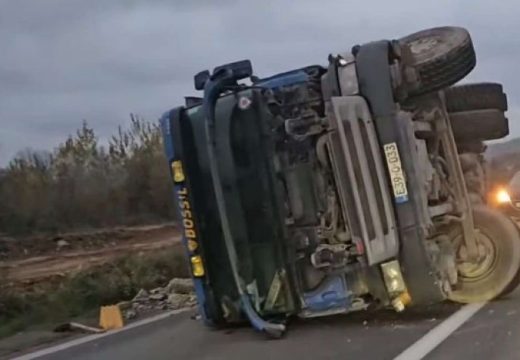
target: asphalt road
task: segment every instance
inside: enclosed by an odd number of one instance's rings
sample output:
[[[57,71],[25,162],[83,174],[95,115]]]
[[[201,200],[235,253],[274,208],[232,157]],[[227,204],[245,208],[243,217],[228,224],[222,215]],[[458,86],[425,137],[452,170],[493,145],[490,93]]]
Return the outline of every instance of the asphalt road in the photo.
[[[270,359],[346,359],[350,358],[365,359],[393,359],[420,339],[429,341],[426,335],[431,329],[441,328],[446,319],[459,311],[460,307],[452,304],[443,304],[431,308],[399,314],[384,312],[376,314],[359,313],[332,318],[325,318],[292,323],[286,337],[280,340],[267,340],[247,327],[228,331],[213,331],[206,328],[199,321],[190,319],[190,313],[177,314],[165,319],[44,356],[39,359],[76,360],[99,359],[227,359],[265,360]],[[424,359],[520,359],[520,292],[518,291],[508,298],[488,304],[482,308],[427,355]]]

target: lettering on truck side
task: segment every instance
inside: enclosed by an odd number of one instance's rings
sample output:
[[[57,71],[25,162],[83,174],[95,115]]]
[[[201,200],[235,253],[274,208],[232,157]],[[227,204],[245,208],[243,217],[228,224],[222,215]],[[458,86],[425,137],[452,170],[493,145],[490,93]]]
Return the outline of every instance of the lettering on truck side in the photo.
[[[189,251],[192,252],[198,248],[197,235],[193,218],[192,207],[188,195],[188,190],[186,186],[182,185],[177,188],[177,196],[181,214],[184,233]]]

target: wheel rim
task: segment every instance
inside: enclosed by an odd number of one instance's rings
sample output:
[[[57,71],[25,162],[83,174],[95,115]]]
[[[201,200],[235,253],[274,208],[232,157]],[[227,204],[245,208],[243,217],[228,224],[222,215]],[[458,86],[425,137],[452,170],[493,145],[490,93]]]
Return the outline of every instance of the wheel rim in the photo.
[[[471,262],[460,260],[457,265],[457,269],[460,276],[464,282],[474,282],[482,280],[491,274],[496,266],[497,262],[498,252],[492,240],[484,234],[477,232],[475,235],[480,257],[476,260]],[[457,258],[462,259],[466,258],[467,251],[462,239],[459,239],[459,244],[457,252]]]

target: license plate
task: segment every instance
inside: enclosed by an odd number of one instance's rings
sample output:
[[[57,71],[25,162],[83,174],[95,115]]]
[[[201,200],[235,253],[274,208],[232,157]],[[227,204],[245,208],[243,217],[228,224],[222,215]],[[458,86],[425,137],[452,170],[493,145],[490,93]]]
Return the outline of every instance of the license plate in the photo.
[[[384,150],[393,190],[395,201],[397,204],[408,202],[408,194],[405,177],[403,171],[399,154],[398,148],[395,142],[384,145]]]

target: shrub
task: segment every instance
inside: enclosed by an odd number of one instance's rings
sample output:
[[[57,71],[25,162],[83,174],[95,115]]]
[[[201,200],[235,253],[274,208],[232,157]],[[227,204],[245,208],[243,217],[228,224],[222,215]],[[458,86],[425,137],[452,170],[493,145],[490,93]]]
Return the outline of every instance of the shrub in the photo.
[[[89,228],[171,221],[175,215],[172,192],[167,164],[163,151],[162,138],[158,124],[148,122],[137,116],[131,115],[130,128],[126,130],[119,128],[117,136],[113,136],[108,144],[108,151],[100,145],[93,129],[85,121],[75,135],[68,138],[51,153],[26,150],[19,153],[0,174],[0,231],[15,235],[33,232],[53,232]]]

